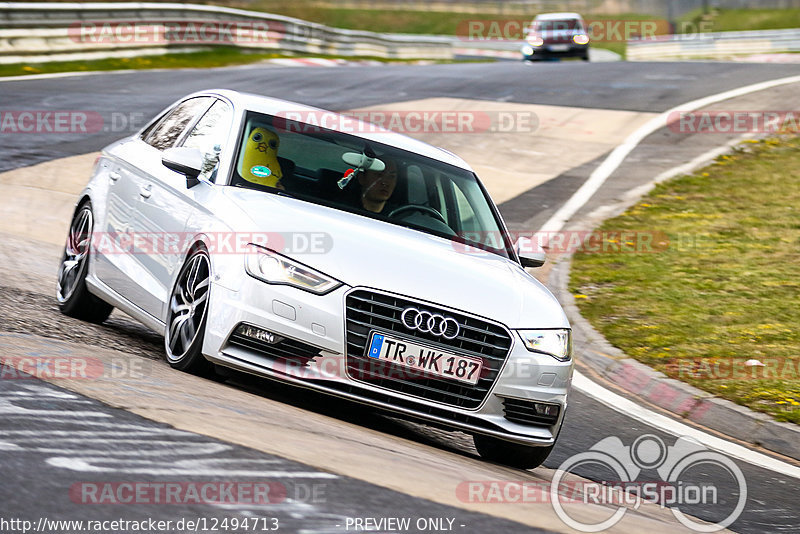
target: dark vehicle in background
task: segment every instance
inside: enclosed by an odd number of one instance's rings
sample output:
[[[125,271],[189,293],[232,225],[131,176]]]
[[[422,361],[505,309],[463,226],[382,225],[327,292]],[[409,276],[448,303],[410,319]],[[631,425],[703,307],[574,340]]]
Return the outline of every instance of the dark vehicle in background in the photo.
[[[558,57],[578,57],[585,61],[589,60],[589,40],[586,24],[578,13],[549,13],[536,16],[527,31],[526,37],[521,50],[524,62]]]

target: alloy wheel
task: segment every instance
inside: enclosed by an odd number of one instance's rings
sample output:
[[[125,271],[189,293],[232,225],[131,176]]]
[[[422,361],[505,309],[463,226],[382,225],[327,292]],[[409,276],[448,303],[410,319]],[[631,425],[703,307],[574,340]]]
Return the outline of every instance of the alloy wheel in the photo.
[[[66,302],[73,293],[80,282],[80,273],[89,253],[93,223],[92,210],[87,206],[82,209],[74,218],[69,231],[63,257],[57,277],[57,298],[60,303]]]
[[[170,299],[170,310],[168,318],[166,341],[167,357],[172,362],[179,362],[187,355],[200,333],[206,310],[210,286],[210,264],[209,259],[205,251],[199,251],[185,264],[178,278]]]

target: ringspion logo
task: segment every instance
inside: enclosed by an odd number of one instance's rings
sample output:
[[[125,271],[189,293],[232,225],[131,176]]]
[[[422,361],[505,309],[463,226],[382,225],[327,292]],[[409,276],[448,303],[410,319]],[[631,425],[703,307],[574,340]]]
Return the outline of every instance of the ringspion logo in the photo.
[[[461,482],[456,488],[456,498],[467,503],[528,505],[538,503],[551,503],[558,517],[569,527],[580,532],[601,532],[613,527],[631,510],[637,510],[646,502],[669,510],[679,522],[689,529],[698,532],[716,532],[729,526],[741,515],[747,500],[747,483],[741,470],[729,457],[708,449],[692,438],[681,437],[669,447],[659,436],[647,434],[638,437],[629,445],[625,445],[620,438],[613,436],[603,439],[585,451],[569,457],[559,466],[550,482],[515,480],[471,480]],[[695,505],[712,506],[719,511],[720,521],[697,521],[685,513],[686,507]],[[596,516],[593,522],[581,513],[581,505],[601,505],[609,511],[604,516]],[[720,470],[734,482],[720,487],[708,481],[708,469]],[[574,479],[573,472],[589,468],[594,473],[608,473],[605,480]]]
[[[603,439],[584,452],[572,456],[563,462],[556,471],[550,486],[551,502],[557,515],[569,527],[582,532],[599,532],[615,526],[631,508],[637,510],[643,502],[651,502],[670,510],[676,519],[689,529],[699,532],[716,532],[729,526],[742,514],[747,500],[747,484],[741,469],[726,455],[710,450],[690,437],[681,437],[669,447],[655,434],[640,435],[631,445],[625,445],[619,437],[613,436]],[[602,481],[583,485],[582,501],[587,504],[615,505],[617,509],[607,518],[593,522],[569,512],[564,504],[574,502],[574,495],[562,495],[561,486],[574,471],[588,466],[613,474],[614,480]],[[726,515],[716,522],[698,522],[682,511],[686,505],[714,505]],[[696,473],[698,466],[705,472],[710,468],[722,470],[734,483],[723,488],[707,481],[701,476],[698,483],[693,480],[692,473]],[[642,472],[655,471],[661,480],[642,480]]]

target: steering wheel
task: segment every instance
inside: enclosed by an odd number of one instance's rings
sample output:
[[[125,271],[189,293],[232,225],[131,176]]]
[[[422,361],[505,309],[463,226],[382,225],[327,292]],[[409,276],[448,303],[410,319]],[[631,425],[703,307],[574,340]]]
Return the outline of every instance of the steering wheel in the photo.
[[[398,207],[388,214],[388,217],[391,218],[400,213],[407,211],[419,211],[428,214],[442,222],[442,223],[447,224],[442,214],[437,210],[433,208],[428,206],[412,204],[402,206]]]

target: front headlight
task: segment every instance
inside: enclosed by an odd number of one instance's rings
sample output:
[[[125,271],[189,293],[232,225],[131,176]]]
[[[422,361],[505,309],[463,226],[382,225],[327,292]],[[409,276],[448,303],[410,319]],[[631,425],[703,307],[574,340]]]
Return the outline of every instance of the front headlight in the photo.
[[[269,284],[288,285],[320,295],[326,294],[342,285],[339,281],[273,251],[250,243],[249,249],[245,256],[245,268],[248,274]]]
[[[589,43],[589,38],[587,35],[583,34],[578,34],[573,36],[573,42],[579,45],[584,45]]]
[[[567,361],[571,359],[572,355],[571,330],[567,329],[543,330],[518,330],[519,335],[527,349],[532,352],[537,352],[547,354],[561,361]]]
[[[535,48],[541,46],[545,43],[544,42],[543,38],[539,36],[531,36],[527,38],[527,42],[530,46]]]

